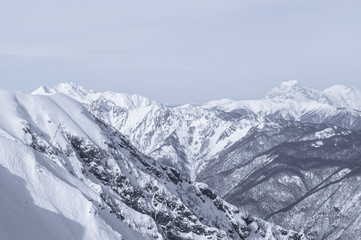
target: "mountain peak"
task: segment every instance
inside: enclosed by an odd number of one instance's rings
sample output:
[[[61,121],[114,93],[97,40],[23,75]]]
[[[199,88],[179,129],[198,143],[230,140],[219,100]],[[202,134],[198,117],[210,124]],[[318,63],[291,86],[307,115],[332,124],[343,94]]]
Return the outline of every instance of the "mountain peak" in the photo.
[[[353,87],[352,88],[342,85],[334,85],[324,90],[323,92],[327,94],[334,95],[339,95],[351,93],[352,91],[356,91],[358,90]]]
[[[293,99],[301,97],[304,99],[305,95],[311,95],[307,92],[313,91],[314,90],[310,89],[304,87],[299,84],[297,80],[289,80],[291,81],[286,81],[281,83],[279,86],[272,89],[267,93],[266,98],[274,98],[289,99]]]
[[[32,92],[33,95],[41,94],[42,95],[48,95],[52,94],[52,89],[47,86],[44,85],[40,87]]]
[[[282,82],[280,86],[283,87],[293,87],[299,84],[297,80],[288,80],[290,81],[286,81]]]
[[[33,94],[47,93],[50,94],[58,92],[66,92],[68,93],[76,91],[77,92],[95,92],[92,90],[86,90],[84,87],[73,82],[64,82],[53,86],[53,87],[46,86],[44,85],[34,91],[33,90]]]
[[[102,92],[97,92],[93,90],[89,90],[75,83],[71,82],[63,82],[65,83],[60,83],[52,87],[43,86],[32,92],[33,95],[52,95],[58,93],[64,94],[82,103],[90,104],[98,100],[102,99],[102,101],[108,101],[112,102],[118,106],[125,108],[132,108],[132,109],[151,106],[151,105],[162,106],[162,105],[143,96],[142,95],[134,94],[119,93],[110,91]]]
[[[84,87],[73,82],[62,82],[64,83],[60,83],[54,87],[59,88],[71,90],[77,90],[86,91]],[[92,91],[91,89],[90,91]]]
[[[324,90],[323,93],[326,94],[326,95],[340,106],[342,106],[354,109],[361,110],[361,92],[354,87],[347,87],[343,85],[335,85],[331,87]]]
[[[266,98],[271,99],[290,99],[303,102],[315,101],[318,102],[324,102],[323,96],[323,92],[310,88],[306,88],[299,84],[297,80],[292,80],[290,81],[282,82],[280,86],[272,89],[266,96]]]
[[[50,95],[58,93],[61,93],[69,96],[80,102],[85,100],[88,96],[96,93],[92,90],[87,90],[83,87],[75,83],[71,82],[63,82],[65,83],[60,83],[52,87],[44,86],[41,87],[32,92],[33,95]]]

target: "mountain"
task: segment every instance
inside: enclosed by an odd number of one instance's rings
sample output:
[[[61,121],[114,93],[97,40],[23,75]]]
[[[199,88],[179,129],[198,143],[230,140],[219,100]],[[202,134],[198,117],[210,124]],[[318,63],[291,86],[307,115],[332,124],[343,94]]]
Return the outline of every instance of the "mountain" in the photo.
[[[228,201],[257,216],[285,227],[304,231],[307,239],[358,239],[361,233],[359,226],[361,219],[358,214],[361,209],[360,198],[361,194],[359,186],[361,177],[360,165],[361,161],[361,132],[348,130],[333,126],[314,124],[305,124],[297,122],[288,122],[287,124],[266,126],[252,130],[246,137],[220,153],[205,170],[198,175],[197,181],[205,182]]]
[[[0,128],[0,214],[0,239],[163,239],[304,239],[302,234],[282,228],[251,216],[225,201],[210,189],[206,184],[190,181],[176,169],[159,163],[139,151],[116,129],[90,113],[83,105],[71,98],[62,94],[46,95],[36,95],[0,90],[0,105],[1,109]],[[129,102],[139,107],[149,103],[144,99],[126,96]],[[84,96],[78,87],[78,96]]]
[[[195,180],[207,183],[214,191],[235,205],[259,217],[267,219],[286,228],[304,231],[308,239],[353,239],[361,234],[357,224],[359,220],[356,214],[361,210],[358,200],[357,182],[360,177],[358,170],[359,159],[358,138],[361,127],[361,93],[357,89],[337,85],[321,91],[304,87],[296,81],[288,81],[271,90],[264,99],[235,101],[227,99],[212,101],[203,105],[186,105],[170,107],[148,100],[146,106],[119,105],[106,93],[98,93],[75,86],[72,91],[65,91],[59,86],[40,88],[33,94],[49,94],[62,93],[78,100],[93,114],[103,121],[113,126],[122,133],[142,152],[152,157],[162,164],[180,169],[181,173]],[[76,97],[77,89],[82,89],[83,98]],[[127,98],[127,94],[116,93],[119,98]],[[72,84],[66,83],[61,85],[67,86]]]
[[[325,123],[356,130],[361,128],[361,94],[357,89],[340,86],[334,86],[324,91],[315,90],[303,87],[296,81],[283,82],[280,86],[273,89],[268,93],[265,99],[257,100],[234,101],[226,99],[210,102],[203,105],[193,105],[189,104],[173,107],[168,107],[138,95],[130,95],[122,93],[107,92],[101,93],[86,89],[73,83],[63,83],[53,87],[41,87],[32,93],[46,95],[60,93],[67,95],[82,103],[90,112],[107,123],[113,126],[121,132],[143,153],[150,156],[167,165],[179,168],[183,174],[194,180],[209,162],[213,158],[224,149],[229,147],[245,136],[249,130],[270,121],[276,123],[279,119],[286,120],[299,121],[305,123]]]
[[[229,113],[234,112],[251,112],[259,116],[267,118],[290,120],[299,121],[306,123],[327,123],[351,129],[361,129],[360,117],[361,115],[361,92],[354,88],[348,88],[344,86],[337,85],[322,91],[307,88],[300,85],[296,80],[284,82],[278,87],[272,89],[267,95],[265,99],[246,101],[213,101],[204,105],[207,107],[224,111]]]
[[[137,95],[131,95],[111,92],[99,93],[90,90],[88,91],[83,88],[72,83],[64,83],[51,88],[49,87],[43,87],[33,92],[33,94],[50,94],[61,93],[69,96],[80,102],[94,115],[105,122],[113,126],[121,132],[142,152],[157,159],[161,163],[181,169],[182,173],[194,180],[197,174],[206,163],[204,160],[212,156],[224,148],[230,145],[245,135],[248,129],[259,123],[254,121],[253,116],[240,117],[212,109],[188,104],[176,107],[168,107]]]
[[[84,103],[90,104],[97,100],[101,99],[104,101],[110,101],[119,107],[130,109],[142,108],[147,107],[153,105],[161,105],[142,96],[138,95],[131,95],[123,93],[121,94],[113,92],[108,92],[102,93],[96,92],[92,90],[87,90],[81,86],[71,82],[61,83],[53,87],[43,86],[33,92],[34,95],[38,94],[45,95],[51,95],[57,93],[62,93],[69,96],[78,101]]]

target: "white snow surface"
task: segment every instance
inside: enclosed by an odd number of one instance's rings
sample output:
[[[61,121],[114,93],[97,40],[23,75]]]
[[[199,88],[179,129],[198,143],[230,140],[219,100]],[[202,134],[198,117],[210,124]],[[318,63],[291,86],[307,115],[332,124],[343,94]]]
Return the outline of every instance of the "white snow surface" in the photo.
[[[181,237],[195,239],[215,239],[218,235],[223,239],[228,239],[229,229],[233,229],[234,225],[247,227],[250,234],[246,239],[288,239],[295,232],[289,231],[287,235],[281,234],[281,228],[255,218],[249,227],[243,219],[247,215],[218,197],[213,200],[201,194],[200,189],[208,187],[184,180],[180,183],[170,182],[170,174],[175,174],[168,168],[160,167],[127,144],[127,140],[109,126],[100,124],[91,113],[86,110],[82,104],[63,94],[52,94],[53,90],[44,87],[41,94],[29,94],[0,90],[0,217],[0,239],[74,240],[85,239],[163,239],[162,232],[152,216],[142,213],[124,201],[124,196],[116,191],[122,191],[123,183],[127,183],[124,191],[130,191],[135,188],[142,189],[151,188],[138,199],[137,206],[156,214],[164,211],[174,217],[189,211],[193,220],[182,219],[190,226],[195,225],[215,234],[210,236],[191,233],[180,233]],[[165,108],[161,105],[147,101],[140,97],[136,101],[131,97],[133,111],[139,111],[143,108],[148,109],[148,114],[154,114],[154,108]],[[208,115],[199,115],[197,110],[190,115],[185,106],[174,111],[194,121],[200,116],[199,125],[206,124]],[[73,90],[78,98],[88,99],[83,88],[70,84],[62,84],[58,89]],[[156,194],[171,200],[171,203],[184,208],[181,212],[170,209],[163,201],[154,203]],[[120,172],[124,178],[119,185],[115,185],[111,177],[118,177]],[[245,134],[244,127],[240,130],[233,130],[237,136],[241,137]],[[258,232],[259,227],[265,229],[264,238]],[[221,204],[226,210],[220,211],[216,204]],[[116,209],[123,219],[111,212]],[[103,154],[103,157],[97,160],[97,153]],[[137,124],[144,124],[139,117]],[[148,196],[152,196],[152,201],[147,202]],[[131,119],[136,121],[138,114]],[[103,198],[105,193],[110,199]],[[179,133],[179,138],[186,137]],[[218,137],[220,132],[214,131]],[[158,170],[165,169],[163,173]]]
[[[89,139],[100,146],[103,145],[99,127],[92,121],[88,112],[78,103],[68,97],[59,95],[50,97],[38,96],[33,96],[29,94],[17,93],[0,90],[0,107],[1,111],[0,128],[0,239],[19,240],[24,239],[51,240],[108,239],[143,239],[143,237],[125,224],[106,214],[98,215],[95,205],[104,204],[96,191],[78,178],[69,173],[64,164],[61,156],[50,158],[27,146],[33,140],[23,129],[32,125],[35,133],[43,137],[45,147],[51,148],[50,141],[54,141],[59,148],[66,148],[65,137],[61,134],[54,135],[60,123],[66,127],[67,131],[72,134]],[[75,170],[78,162],[73,162]]]
[[[111,101],[117,105],[117,106],[131,109],[138,108],[146,107],[152,105],[161,105],[156,102],[148,99],[142,96],[135,94],[131,95],[124,93],[118,93],[109,91],[102,93],[91,90],[87,90],[83,87],[74,83],[70,82],[64,82],[66,83],[61,83],[53,87],[43,86],[33,92],[33,94],[44,95],[51,95],[55,93],[62,93],[71,97],[80,102],[85,103],[91,103],[96,100],[100,98]]]
[[[265,99],[257,100],[246,100],[236,101],[224,99],[219,101],[212,101],[203,105],[204,107],[221,109],[229,112],[238,109],[246,109],[252,112],[265,115],[277,112],[284,110],[288,110],[290,115],[299,121],[300,116],[311,111],[320,111],[323,109],[332,109],[331,114],[338,110],[336,108],[347,108],[351,110],[357,110],[361,111],[361,92],[354,87],[350,88],[340,85],[335,85],[322,91],[304,87],[295,80],[290,81],[284,82],[278,87],[273,88],[272,90],[268,92]]]
[[[172,107],[168,107],[138,95],[130,95],[121,93],[107,92],[103,93],[85,89],[73,83],[64,83],[51,87],[43,86],[32,93],[36,95],[43,94],[47,95],[59,93],[67,95],[82,103],[90,112],[107,123],[112,125],[126,136],[142,152],[155,158],[163,163],[179,168],[191,178],[195,179],[207,163],[228,147],[245,137],[251,128],[265,126],[266,119],[276,117],[288,120],[319,122],[327,122],[331,118],[337,116],[340,120],[339,114],[349,113],[357,119],[361,118],[361,93],[356,89],[343,86],[334,86],[323,91],[319,91],[301,86],[296,80],[284,82],[278,87],[272,89],[264,99],[235,101],[228,99],[215,100],[202,105],[193,105],[189,104]]]
[[[72,83],[64,83],[53,87],[42,87],[32,93],[35,95],[52,95],[59,93],[67,95],[80,102],[91,112],[96,116],[116,128],[131,140],[134,145],[144,153],[158,159],[166,159],[176,166],[182,165],[191,178],[195,179],[197,173],[201,171],[203,166],[206,164],[205,160],[218,153],[227,146],[229,146],[246,135],[249,129],[257,125],[259,122],[252,119],[240,119],[236,121],[230,121],[219,117],[219,112],[205,107],[188,104],[175,107],[168,107],[137,95],[130,96],[126,94],[109,92],[101,93],[90,90],[86,90],[82,87]],[[174,141],[178,144],[179,148],[174,149]]]

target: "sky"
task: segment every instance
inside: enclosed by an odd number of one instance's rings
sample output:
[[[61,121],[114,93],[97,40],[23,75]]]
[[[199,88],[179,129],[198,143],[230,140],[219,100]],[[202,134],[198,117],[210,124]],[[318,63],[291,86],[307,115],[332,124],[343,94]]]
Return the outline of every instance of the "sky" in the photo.
[[[61,82],[73,82],[97,91],[113,91],[139,94],[166,104],[201,103],[216,99],[227,98],[238,100],[245,99],[258,99],[264,97],[267,91],[284,81],[296,79],[303,85],[317,89],[323,89],[335,84],[340,84],[361,89],[361,1],[353,0],[336,1],[332,0],[176,0],[107,0],[103,1],[85,0],[13,0],[1,2],[0,10],[0,88],[30,92],[43,85],[51,86]]]

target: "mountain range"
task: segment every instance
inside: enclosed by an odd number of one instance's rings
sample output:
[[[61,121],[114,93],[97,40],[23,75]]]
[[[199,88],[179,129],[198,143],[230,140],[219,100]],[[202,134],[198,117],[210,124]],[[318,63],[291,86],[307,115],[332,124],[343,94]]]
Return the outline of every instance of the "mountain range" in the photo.
[[[150,156],[167,165],[173,166],[179,169],[193,180],[197,178],[198,174],[205,168],[209,161],[221,152],[243,138],[253,127],[261,128],[267,125],[280,124],[280,121],[297,121],[303,123],[329,124],[353,130],[361,130],[361,92],[354,88],[336,85],[323,91],[319,91],[303,87],[297,81],[283,82],[280,86],[271,90],[264,99],[258,100],[235,101],[224,99],[217,101],[212,101],[202,105],[189,104],[173,107],[166,106],[138,95],[130,95],[121,93],[109,92],[100,93],[85,89],[73,83],[65,83],[52,87],[44,86],[34,91],[33,94],[51,95],[57,93],[62,93],[80,102],[94,115],[105,122],[113,126],[121,132],[143,153]]]
[[[0,90],[1,101],[0,138],[0,214],[0,239],[18,240],[23,239],[55,240],[60,239],[175,239],[303,239],[303,234],[274,225],[253,216],[226,202],[205,184],[192,181],[185,177],[176,169],[160,163],[138,151],[125,136],[112,126],[93,115],[80,103],[69,97],[62,94],[47,96]]]
[[[336,85],[322,91],[303,87],[296,81],[288,81],[271,90],[264,99],[235,101],[224,99],[200,105],[194,104],[167,106],[139,95],[110,92],[96,92],[72,83],[41,87],[30,94],[1,91],[1,175],[2,212],[9,216],[9,221],[3,219],[0,239],[20,239],[32,232],[37,239],[247,239],[357,239],[360,235],[361,192],[358,186],[361,179],[361,93],[357,89]],[[33,222],[39,222],[48,230],[39,232]],[[23,231],[11,231],[14,226],[29,226]],[[55,232],[50,230],[53,225],[57,226]]]

